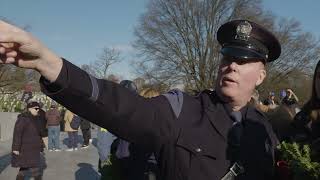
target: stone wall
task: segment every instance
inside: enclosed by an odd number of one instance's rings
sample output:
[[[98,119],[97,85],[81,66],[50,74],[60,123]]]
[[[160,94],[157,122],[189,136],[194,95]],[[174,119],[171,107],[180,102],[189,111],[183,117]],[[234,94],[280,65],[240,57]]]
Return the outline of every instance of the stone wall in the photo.
[[[20,113],[3,112],[0,112],[0,141],[3,141],[10,140],[12,137],[15,123],[17,119],[17,115]]]

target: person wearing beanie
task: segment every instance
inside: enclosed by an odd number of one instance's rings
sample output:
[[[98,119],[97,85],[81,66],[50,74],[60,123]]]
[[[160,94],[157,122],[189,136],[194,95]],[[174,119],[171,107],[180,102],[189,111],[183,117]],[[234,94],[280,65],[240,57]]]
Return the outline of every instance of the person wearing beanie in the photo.
[[[59,110],[57,109],[57,105],[54,103],[52,103],[49,110],[45,113],[46,121],[47,119],[48,133],[48,150],[51,151],[61,151],[59,141],[60,143],[60,124],[61,118]]]
[[[26,107],[26,112],[19,114],[14,128],[12,147],[12,157],[11,161],[12,167],[20,168],[16,178],[18,180],[23,180],[26,175],[27,175],[30,170],[32,176],[36,180],[42,180],[42,174],[40,166],[41,165],[40,160],[40,152],[42,152],[42,142],[40,128],[40,123],[38,123],[38,114],[40,107],[39,102],[29,102]]]
[[[78,150],[77,143],[78,145],[78,132],[79,128],[75,129],[72,128],[71,124],[73,120],[73,119],[78,118],[76,114],[75,114],[69,110],[68,109],[65,113],[64,117],[65,127],[65,132],[67,132],[68,136],[68,141],[69,141],[68,145],[68,149],[65,150],[68,151],[74,151]]]

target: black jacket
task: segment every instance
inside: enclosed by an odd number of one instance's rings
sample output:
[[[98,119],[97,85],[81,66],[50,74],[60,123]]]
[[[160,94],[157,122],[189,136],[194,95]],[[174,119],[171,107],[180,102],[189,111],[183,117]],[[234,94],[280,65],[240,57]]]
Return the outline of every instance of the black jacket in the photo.
[[[90,121],[87,120],[81,117],[80,116],[81,121],[80,122],[80,129],[90,129],[91,127]]]
[[[167,180],[218,180],[227,172],[230,165],[227,155],[227,137],[233,122],[223,104],[214,93],[207,91],[194,98],[183,93],[183,105],[178,119],[177,119],[167,98],[163,96],[147,99],[136,95],[114,83],[108,81],[95,79],[79,68],[65,60],[57,81],[51,84],[42,77],[40,80],[43,92],[72,111],[100,126],[106,128],[116,136],[143,147],[147,150],[155,153],[163,178]],[[276,142],[272,129],[265,117],[258,111],[251,107],[246,107],[243,114],[244,118],[244,131],[240,151],[240,158],[247,172],[237,179],[255,180],[271,179],[273,168],[273,152]]]

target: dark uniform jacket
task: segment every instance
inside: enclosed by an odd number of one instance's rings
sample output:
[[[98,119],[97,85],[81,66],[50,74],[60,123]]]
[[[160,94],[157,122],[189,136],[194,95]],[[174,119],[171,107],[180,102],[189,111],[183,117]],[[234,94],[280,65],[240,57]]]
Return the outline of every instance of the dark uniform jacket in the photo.
[[[79,68],[64,60],[63,67],[55,83],[50,83],[42,77],[40,81],[43,92],[72,111],[100,126],[106,128],[115,135],[130,142],[143,146],[146,150],[154,152],[160,167],[163,179],[170,180],[218,180],[227,172],[230,165],[227,155],[227,139],[228,133],[233,123],[224,105],[213,92],[205,92],[194,98],[183,93],[182,106],[178,119],[175,115],[174,110],[165,96],[160,96],[148,99],[136,95],[114,83],[93,78]],[[264,116],[254,108],[247,106],[243,110],[244,131],[239,156],[246,171],[239,179],[254,180],[271,179],[273,167],[273,149],[275,145],[274,135],[271,127]]]

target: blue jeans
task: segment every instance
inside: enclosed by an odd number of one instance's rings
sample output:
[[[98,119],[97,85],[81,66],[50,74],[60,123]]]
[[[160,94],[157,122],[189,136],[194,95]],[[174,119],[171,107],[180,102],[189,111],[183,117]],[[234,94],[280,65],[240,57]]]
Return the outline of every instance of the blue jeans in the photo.
[[[69,146],[67,147],[72,148],[77,148],[78,138],[78,131],[73,131],[75,132],[68,132],[69,140]]]
[[[60,141],[60,127],[59,125],[57,126],[48,126],[48,149],[51,150],[56,149],[60,149],[59,143]]]

